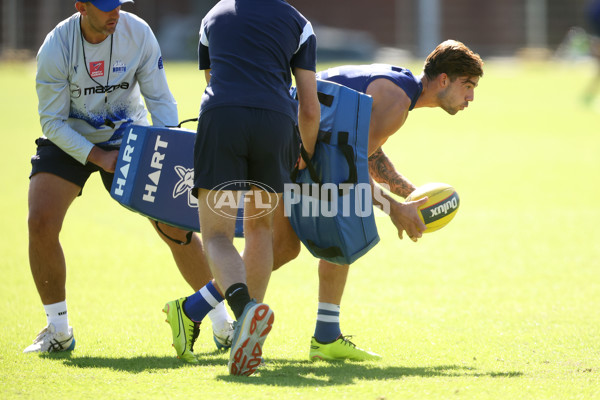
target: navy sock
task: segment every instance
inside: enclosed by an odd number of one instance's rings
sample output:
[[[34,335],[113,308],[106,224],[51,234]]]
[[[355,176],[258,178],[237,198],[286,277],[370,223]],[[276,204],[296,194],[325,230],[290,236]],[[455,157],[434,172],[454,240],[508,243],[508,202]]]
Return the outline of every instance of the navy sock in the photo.
[[[238,321],[243,313],[245,307],[251,300],[248,289],[247,285],[243,283],[236,283],[231,286],[226,290],[225,294],[225,298],[227,301],[229,306],[233,312],[236,319]]]
[[[341,334],[339,315],[340,315],[340,306],[335,304],[327,303],[322,303],[320,302],[318,306],[318,312],[314,336],[317,341],[321,343],[330,343],[336,340]]]
[[[197,292],[187,298],[183,305],[183,310],[190,319],[195,322],[201,322],[207,314],[223,300],[223,298],[219,293],[211,281]]]

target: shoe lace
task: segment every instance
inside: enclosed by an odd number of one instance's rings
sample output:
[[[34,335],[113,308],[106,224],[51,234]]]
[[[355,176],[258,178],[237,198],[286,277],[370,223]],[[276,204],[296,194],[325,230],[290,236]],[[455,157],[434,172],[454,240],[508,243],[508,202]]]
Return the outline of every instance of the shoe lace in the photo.
[[[34,340],[33,343],[37,343],[43,341],[45,337],[46,337],[51,334],[50,326],[49,325],[40,331]]]
[[[213,336],[222,342],[226,343],[230,343],[233,335],[234,327],[235,322],[225,322],[221,328],[216,330],[213,324]]]
[[[70,337],[62,341],[60,341],[55,338],[50,341],[50,344],[49,351],[58,351],[66,349],[64,345],[71,339]]]
[[[194,352],[193,351],[193,347],[199,335],[200,329],[200,323],[194,323],[191,327],[191,334],[192,332],[190,347],[190,351]]]
[[[342,339],[344,345],[346,345],[356,348],[356,346],[350,339],[354,336],[352,335],[341,335],[340,339]]]

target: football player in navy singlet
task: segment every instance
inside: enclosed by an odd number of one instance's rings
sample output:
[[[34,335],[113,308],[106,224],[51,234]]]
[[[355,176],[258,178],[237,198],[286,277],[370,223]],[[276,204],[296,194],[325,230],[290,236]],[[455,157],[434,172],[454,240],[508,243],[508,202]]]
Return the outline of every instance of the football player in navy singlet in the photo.
[[[369,172],[373,181],[386,184],[394,195],[406,198],[416,187],[396,170],[381,148],[388,138],[400,129],[413,109],[425,107],[438,107],[452,115],[466,108],[474,98],[474,91],[483,72],[483,63],[480,57],[458,41],[449,40],[442,43],[427,57],[422,74],[416,78],[408,69],[382,64],[355,66],[351,65],[332,68],[317,74],[318,78],[335,82],[371,96],[373,101],[369,132]],[[381,357],[370,351],[360,349],[342,335],[339,323],[340,305],[349,269],[348,265],[340,266],[320,259],[319,264],[319,303],[315,332],[311,342],[309,356],[311,360],[332,359],[375,360]],[[425,226],[418,217],[417,208],[424,200],[401,203],[385,193],[390,209],[390,217],[398,231],[401,240],[404,232],[415,242],[422,236]],[[275,215],[275,269],[295,258],[300,250],[300,242],[280,207]]]

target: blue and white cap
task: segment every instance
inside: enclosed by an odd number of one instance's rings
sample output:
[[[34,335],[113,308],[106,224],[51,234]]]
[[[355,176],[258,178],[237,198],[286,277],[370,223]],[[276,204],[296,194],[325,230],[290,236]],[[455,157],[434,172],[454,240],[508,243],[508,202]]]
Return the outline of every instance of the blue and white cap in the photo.
[[[124,3],[131,2],[133,2],[133,0],[80,0],[78,1],[84,2],[88,2],[90,3],[100,10],[105,12],[109,12],[120,6]]]

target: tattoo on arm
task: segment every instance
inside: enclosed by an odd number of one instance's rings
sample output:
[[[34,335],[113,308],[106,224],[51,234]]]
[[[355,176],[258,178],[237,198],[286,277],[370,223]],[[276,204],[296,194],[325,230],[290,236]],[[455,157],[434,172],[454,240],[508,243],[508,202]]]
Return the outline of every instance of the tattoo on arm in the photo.
[[[417,188],[412,183],[398,172],[380,147],[369,157],[369,170],[370,174],[376,182],[388,184],[391,192],[404,198],[408,197],[409,194]]]

